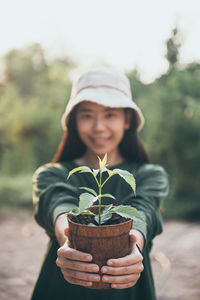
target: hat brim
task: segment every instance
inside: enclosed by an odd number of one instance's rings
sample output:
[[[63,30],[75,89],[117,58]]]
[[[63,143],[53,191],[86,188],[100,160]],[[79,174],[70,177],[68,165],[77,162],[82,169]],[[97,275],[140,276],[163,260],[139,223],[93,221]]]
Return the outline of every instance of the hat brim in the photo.
[[[118,90],[113,88],[101,87],[88,87],[79,92],[76,96],[70,99],[68,103],[65,111],[62,117],[61,122],[63,129],[66,130],[67,128],[67,122],[70,114],[74,107],[80,103],[84,101],[88,101],[96,103],[105,106],[116,108],[130,108],[134,110],[136,112],[138,124],[137,131],[140,131],[144,124],[144,117],[140,109],[133,100],[122,92]]]

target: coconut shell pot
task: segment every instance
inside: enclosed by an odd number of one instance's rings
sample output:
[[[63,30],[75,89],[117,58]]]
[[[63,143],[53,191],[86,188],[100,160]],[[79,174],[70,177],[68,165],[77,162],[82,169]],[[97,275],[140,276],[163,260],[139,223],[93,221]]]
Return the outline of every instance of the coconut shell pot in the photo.
[[[93,257],[93,263],[97,264],[101,270],[102,266],[106,265],[107,260],[111,258],[118,258],[123,257],[130,253],[129,232],[131,230],[133,221],[132,219],[126,220],[125,222],[113,225],[88,226],[86,225],[76,223],[71,220],[71,216],[68,216],[69,230],[70,228],[69,236],[69,240],[72,248],[85,252],[90,253]],[[101,282],[93,282],[91,289],[110,289],[112,284]],[[99,206],[94,206],[89,209],[96,214],[98,212]],[[101,276],[101,271],[99,271],[99,272]]]

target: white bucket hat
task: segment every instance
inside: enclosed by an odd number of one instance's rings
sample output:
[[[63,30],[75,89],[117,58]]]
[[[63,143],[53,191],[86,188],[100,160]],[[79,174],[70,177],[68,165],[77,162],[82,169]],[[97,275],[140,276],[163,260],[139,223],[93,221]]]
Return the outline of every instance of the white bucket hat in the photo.
[[[67,124],[70,113],[76,105],[84,101],[90,101],[98,104],[115,108],[129,108],[133,109],[136,113],[138,126],[136,131],[140,131],[144,124],[144,118],[142,113],[140,109],[132,99],[131,94],[130,83],[127,77],[122,73],[112,69],[108,68],[99,68],[97,69],[93,69],[83,74],[73,86],[71,96],[61,120],[61,123],[64,130],[68,129],[67,128]]]

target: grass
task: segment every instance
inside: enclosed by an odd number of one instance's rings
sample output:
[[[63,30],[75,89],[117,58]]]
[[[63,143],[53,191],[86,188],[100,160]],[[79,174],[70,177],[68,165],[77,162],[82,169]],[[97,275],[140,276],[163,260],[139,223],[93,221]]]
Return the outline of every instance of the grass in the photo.
[[[16,175],[12,177],[4,176],[0,176],[0,208],[1,210],[5,210],[7,208],[12,208],[16,207],[25,208],[32,208],[32,174],[19,174],[21,175]]]

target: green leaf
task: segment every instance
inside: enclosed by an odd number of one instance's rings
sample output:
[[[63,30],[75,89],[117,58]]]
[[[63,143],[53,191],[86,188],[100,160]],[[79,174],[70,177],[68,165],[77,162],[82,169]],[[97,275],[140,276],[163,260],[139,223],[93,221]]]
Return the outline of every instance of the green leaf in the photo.
[[[94,227],[98,226],[92,223],[88,223],[90,224],[87,224],[87,226]]]
[[[99,169],[101,173],[102,170],[102,162],[99,156],[97,156],[99,161]]]
[[[103,168],[107,167],[106,166],[107,160],[107,153],[106,153],[102,161]]]
[[[90,211],[86,209],[86,210],[80,212],[80,214],[86,215],[84,214],[89,215],[96,215]]]
[[[116,207],[111,210],[110,211],[110,212],[115,213],[116,213],[121,216],[126,218],[130,218],[133,219],[135,217],[140,217],[140,215],[137,211],[136,208],[135,208],[131,206],[125,206],[121,205]]]
[[[106,153],[104,157],[101,161],[101,158],[98,156],[97,155],[99,162],[99,167],[101,173],[102,171],[106,166],[107,160],[107,155]]]
[[[95,196],[97,196],[97,195],[96,191],[87,187],[80,187],[80,189],[83,189],[89,192]]]
[[[113,204],[109,204],[111,205],[106,205],[101,212],[101,215],[105,215],[105,214],[109,213],[109,211],[113,206]]]
[[[113,170],[114,173],[119,175],[120,176],[130,185],[134,192],[135,194],[136,189],[136,185],[134,176],[132,175],[134,174],[132,174],[126,170],[116,169]]]
[[[140,215],[137,211],[137,209],[129,205],[120,205],[115,207],[109,212],[115,213],[125,218],[128,218],[133,219],[135,217],[140,217]]]
[[[112,214],[106,214],[108,215],[103,215],[101,216],[101,220],[100,225],[106,223],[111,217],[112,219]],[[97,214],[95,217],[95,220],[98,224],[99,222],[99,217]]]
[[[114,173],[113,170],[107,169],[107,170],[109,177],[113,176],[114,175],[118,173]]]
[[[81,172],[80,171],[84,172],[88,172],[92,173],[91,169],[85,166],[80,166],[82,167],[78,167],[71,170],[68,175],[67,179],[69,179],[71,175],[77,172]]]
[[[66,213],[66,215],[75,215],[76,216],[80,214],[80,211],[78,207],[74,207],[71,211]]]
[[[114,199],[116,199],[113,195],[109,194],[103,194],[102,193],[101,198],[104,197],[106,197]]]
[[[98,198],[99,197],[94,197],[94,195],[88,193],[84,193],[80,195],[79,200],[80,198],[79,205],[80,212],[84,211],[86,209],[92,205]]]
[[[80,211],[81,210],[77,207],[74,208],[69,212],[66,213],[67,217],[69,215],[79,216],[77,215],[83,214],[92,215],[96,215],[90,211],[85,209],[86,210]]]
[[[91,173],[92,175],[92,171],[89,167],[88,169],[81,170],[80,173]]]
[[[109,212],[113,206],[113,204],[112,204],[105,206],[101,211],[101,223],[99,224],[103,224],[107,221],[112,217],[112,213],[109,214]],[[99,222],[99,215],[96,215],[95,218],[95,220],[98,224]]]
[[[93,172],[96,176],[99,172],[99,169],[92,169]]]

